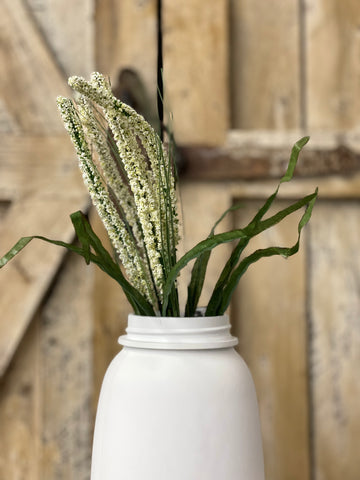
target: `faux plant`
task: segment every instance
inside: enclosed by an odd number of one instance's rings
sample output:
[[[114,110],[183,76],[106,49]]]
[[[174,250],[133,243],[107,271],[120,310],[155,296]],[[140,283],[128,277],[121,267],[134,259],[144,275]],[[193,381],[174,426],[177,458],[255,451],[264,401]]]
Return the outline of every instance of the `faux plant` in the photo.
[[[185,311],[186,317],[195,315],[204,282],[207,266],[211,252],[216,246],[229,242],[235,242],[233,250],[216,283],[205,312],[209,316],[223,314],[229,305],[234,289],[249,266],[261,258],[276,255],[288,257],[298,252],[301,230],[309,220],[317,197],[317,190],[265,219],[266,214],[276,198],[280,185],[292,179],[299,153],[310,137],[301,138],[293,147],[287,170],[275,191],[265,202],[247,226],[222,233],[215,233],[215,229],[228,212],[238,207],[232,207],[225,212],[211,230],[208,237],[196,245],[178,260],[177,247],[180,238],[176,191],[176,170],[172,145],[165,146],[153,128],[134,110],[113,95],[108,81],[100,73],[93,73],[89,82],[80,77],[70,77],[69,84],[77,93],[77,101],[58,96],[57,102],[65,127],[71,138],[78,156],[80,169],[92,200],[107,231],[114,250],[114,254],[106,250],[83,213],[79,211],[70,216],[76,235],[76,241],[71,244],[38,236],[23,237],[0,261],[1,268],[35,238],[61,246],[82,256],[88,264],[94,263],[119,283],[136,314],[147,315],[180,316],[177,282],[178,274],[190,261],[194,260]],[[243,258],[242,253],[252,238],[278,223],[292,213],[306,207],[298,225],[298,238],[295,244],[289,247],[275,246],[257,250]]]

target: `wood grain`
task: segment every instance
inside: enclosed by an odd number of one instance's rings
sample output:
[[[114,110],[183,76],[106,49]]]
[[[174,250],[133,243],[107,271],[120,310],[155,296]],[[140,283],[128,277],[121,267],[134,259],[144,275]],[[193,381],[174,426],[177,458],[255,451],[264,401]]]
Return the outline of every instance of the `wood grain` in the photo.
[[[219,0],[215,2],[207,2],[205,7],[203,0],[187,0],[183,1],[163,0],[163,35],[164,75],[166,102],[168,111],[172,113],[174,118],[173,123],[175,137],[179,143],[192,144],[219,145],[223,143],[229,125],[228,88],[228,42],[227,1]]]
[[[56,61],[61,69],[67,76],[74,75],[79,75],[87,77],[93,69],[94,65],[94,24],[93,20],[94,10],[93,0],[77,0],[71,3],[71,9],[68,3],[61,0],[25,0],[43,37],[50,49]]]
[[[231,80],[232,94],[231,98],[232,116],[232,127],[240,129],[287,129],[297,128],[301,125],[300,46],[300,25],[298,0],[278,0],[274,2],[268,2],[261,0],[233,0],[231,4]]]
[[[10,206],[0,226],[0,243],[1,255],[5,254],[22,236],[33,235],[41,235],[70,242],[75,234],[68,215],[78,209],[88,209],[88,196],[76,167],[76,162],[73,158],[70,165],[68,147],[58,149],[65,155],[51,155],[51,149],[55,145],[51,139],[43,144],[48,147],[49,163],[43,162],[43,170],[36,154],[32,158],[35,162],[23,171],[15,160],[13,165],[8,163],[8,157],[4,154],[4,179],[18,179],[17,201]],[[23,335],[51,282],[56,269],[60,266],[64,253],[64,249],[35,241],[1,271],[0,281],[2,317],[0,321],[0,376],[3,374]],[[26,146],[26,138],[23,143],[19,141],[20,150]],[[11,149],[16,150],[14,143],[10,143]],[[42,151],[41,147],[33,151]],[[34,163],[38,166],[33,170]],[[8,318],[13,319],[9,324]],[[2,163],[0,160],[0,172]]]
[[[91,407],[92,381],[92,334],[93,324],[91,299],[93,284],[93,269],[85,264],[84,260],[74,254],[68,254],[50,298],[40,313],[41,323],[40,352],[42,361],[41,370],[41,399],[42,405],[41,414],[42,418],[41,453],[39,460],[41,466],[39,478],[56,480],[67,479],[88,480],[90,472],[91,444],[93,425]]]
[[[254,130],[249,131],[231,130],[227,134],[225,143],[221,147],[181,146],[179,150],[180,166],[179,170],[182,178],[194,180],[250,180],[266,178],[280,178],[286,170],[293,144],[299,139],[304,136],[304,132],[284,131],[276,132],[272,131]],[[299,177],[310,177],[340,174],[347,175],[360,171],[360,143],[358,133],[349,132],[342,134],[335,132],[313,133],[309,142],[300,154],[295,175]]]
[[[118,85],[118,75],[122,69],[129,68],[135,71],[141,78],[145,85],[152,102],[156,105],[157,85],[157,0],[151,0],[142,1],[124,0],[117,2],[111,0],[95,0],[95,31],[96,35],[95,52],[95,61],[96,69],[109,76],[114,86]]]
[[[40,476],[39,461],[40,454],[41,422],[41,361],[39,353],[40,337],[40,326],[39,317],[37,316],[22,340],[21,347],[16,355],[6,376],[0,380],[0,423],[1,427],[0,444],[0,478],[7,479],[30,480],[39,480]]]
[[[306,252],[304,247],[305,239],[303,235],[302,248],[298,254],[285,261],[279,257],[264,259],[251,266],[240,282],[237,292],[234,297],[233,310],[235,332],[239,338],[239,348],[253,375],[258,395],[263,433],[266,479],[271,480],[300,480],[309,479],[310,471],[309,446],[309,424],[307,358],[306,291]],[[298,220],[295,215],[274,228],[251,240],[247,252],[273,245],[289,246],[296,242]],[[246,203],[244,208],[237,211],[235,216],[235,227],[242,227],[253,216],[259,204],[255,202]]]
[[[56,95],[66,95],[68,91],[64,78],[57,64],[54,60],[23,0],[5,0],[0,3],[0,38],[2,47],[0,51],[0,61],[3,66],[0,78],[0,96],[7,115],[11,118],[15,128],[24,131],[41,134],[63,131],[63,126],[56,107]]]
[[[78,168],[78,163],[75,157],[74,148],[68,136],[65,131],[63,134],[53,135],[0,135],[0,199],[13,201],[22,200],[30,195],[41,195],[46,196],[50,194],[61,196],[65,194],[76,202],[78,198],[84,195],[85,190],[81,182],[81,175]],[[69,187],[65,192],[63,187],[67,182]],[[59,181],[59,189],[57,192],[57,185]]]
[[[347,0],[339,2],[335,0],[306,0],[306,69],[307,73],[306,84],[307,95],[308,129],[340,129],[357,128],[360,118],[360,63],[359,59],[360,47],[360,9],[357,1]]]
[[[341,478],[352,480],[359,479],[358,439],[360,434],[360,411],[359,407],[360,387],[359,371],[360,365],[360,302],[359,298],[360,274],[359,240],[360,236],[360,215],[359,202],[331,202],[320,203],[315,210],[310,229],[311,237],[310,249],[311,263],[310,289],[311,293],[310,312],[311,330],[312,400],[314,427],[314,452],[315,480],[337,480]]]

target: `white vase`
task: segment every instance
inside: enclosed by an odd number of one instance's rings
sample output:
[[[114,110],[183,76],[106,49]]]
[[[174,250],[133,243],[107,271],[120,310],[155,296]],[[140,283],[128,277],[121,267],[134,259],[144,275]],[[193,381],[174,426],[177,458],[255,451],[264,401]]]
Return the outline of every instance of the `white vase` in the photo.
[[[231,336],[228,316],[183,318],[146,317],[130,315],[126,334],[118,340],[124,347],[111,363],[105,376],[98,405],[93,448],[91,480],[264,480],[263,455],[257,401],[252,378],[244,362],[234,349],[238,339]]]

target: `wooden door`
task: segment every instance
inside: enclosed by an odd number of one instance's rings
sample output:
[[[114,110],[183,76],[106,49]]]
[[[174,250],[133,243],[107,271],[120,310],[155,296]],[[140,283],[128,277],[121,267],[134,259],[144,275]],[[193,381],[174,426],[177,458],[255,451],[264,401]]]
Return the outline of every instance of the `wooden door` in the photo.
[[[285,262],[281,259],[266,260],[251,268],[242,280],[230,309],[234,332],[240,336],[240,350],[252,370],[258,394],[262,421],[267,480],[357,480],[359,468],[357,441],[360,429],[359,392],[359,256],[357,249],[359,234],[359,39],[358,30],[360,11],[357,2],[326,0],[289,1],[241,0],[207,2],[203,0],[148,0],[140,1],[82,0],[68,4],[59,0],[3,0],[0,7],[2,68],[0,90],[0,199],[1,203],[0,248],[5,251],[20,236],[34,233],[69,240],[73,232],[67,214],[88,204],[71,148],[51,99],[66,91],[66,77],[71,74],[88,75],[93,68],[110,75],[115,86],[121,70],[130,69],[140,75],[153,102],[156,96],[158,39],[162,36],[166,106],[174,114],[174,127],[181,154],[185,249],[204,237],[222,212],[236,201],[243,200],[244,208],[224,219],[223,229],[241,225],[262,200],[273,191],[283,171],[292,143],[307,133],[312,137],[301,158],[295,182],[281,190],[279,202],[286,202],[319,187],[320,196],[310,224],[303,233],[301,253]],[[84,265],[54,247],[34,242],[18,259],[1,272],[0,371],[2,376],[0,398],[0,477],[34,479],[89,478],[91,433],[90,400],[93,393],[94,405],[105,368],[118,349],[116,338],[124,329],[128,307],[117,286],[97,271],[93,284]],[[202,300],[205,304],[220,268],[229,253],[228,245],[213,253]],[[271,242],[291,243],[296,225],[291,221],[259,239],[254,247]],[[188,276],[185,271],[182,288],[184,292]],[[94,308],[87,300],[94,293]]]

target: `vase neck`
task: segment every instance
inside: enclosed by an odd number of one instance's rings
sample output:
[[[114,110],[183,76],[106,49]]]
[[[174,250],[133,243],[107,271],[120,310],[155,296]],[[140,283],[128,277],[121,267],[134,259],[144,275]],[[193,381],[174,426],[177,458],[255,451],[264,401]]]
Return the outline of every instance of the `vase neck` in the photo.
[[[128,326],[125,334],[118,339],[120,344],[128,347],[158,349],[175,350],[197,350],[227,348],[235,346],[238,342],[237,338],[233,337],[230,333],[231,326],[227,315],[208,317],[157,317],[139,316],[130,314],[128,318]]]

